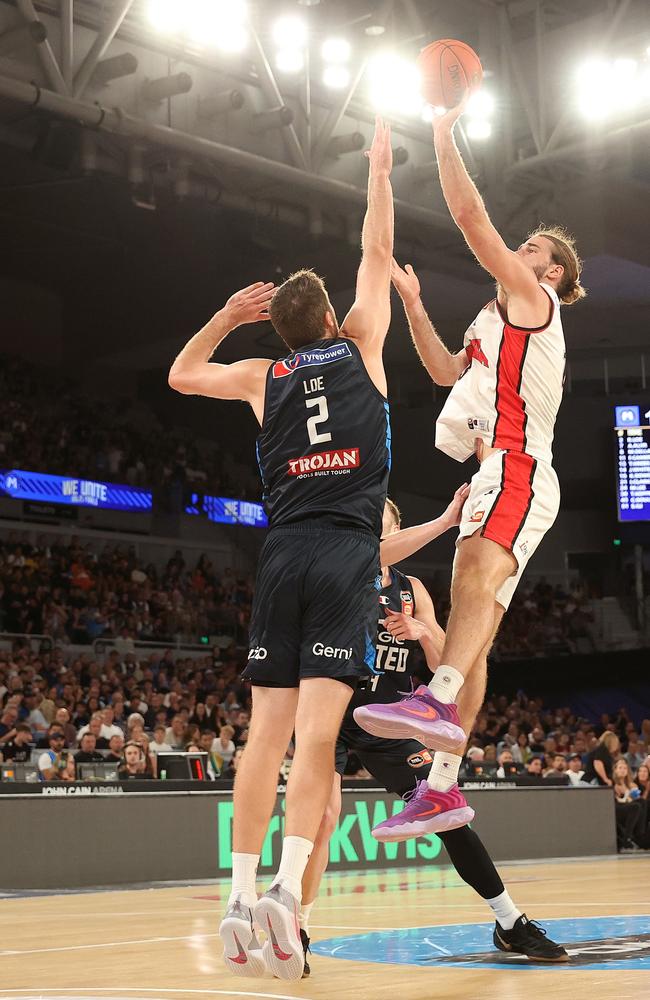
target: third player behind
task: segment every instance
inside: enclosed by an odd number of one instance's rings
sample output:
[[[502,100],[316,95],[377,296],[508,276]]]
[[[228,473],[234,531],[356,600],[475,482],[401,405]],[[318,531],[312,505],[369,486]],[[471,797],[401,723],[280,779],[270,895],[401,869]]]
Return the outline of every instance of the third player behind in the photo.
[[[493,225],[456,147],[452,129],[464,109],[462,104],[434,120],[434,141],[442,190],[450,212],[478,261],[497,280],[497,296],[480,311],[465,335],[463,350],[452,355],[438,337],[421,301],[419,281],[409,264],[404,271],[394,262],[392,279],[403,301],[412,335],[421,360],[436,384],[453,386],[437,422],[436,447],[461,463],[475,455],[480,464],[463,511],[452,578],[451,611],[440,665],[428,687],[422,686],[411,696],[395,704],[358,707],[354,716],[362,728],[377,736],[416,739],[436,751],[431,773],[433,787],[422,786],[403,812],[403,836],[424,832],[420,820],[409,829],[408,820],[429,808],[428,833],[454,827],[458,807],[457,777],[464,745],[485,695],[487,653],[525,567],[558,514],[560,499],[559,483],[551,462],[554,426],[563,393],[565,346],[559,305],[576,303],[585,293],[580,283],[581,264],[571,237],[559,228],[539,228],[515,251],[509,249]]]

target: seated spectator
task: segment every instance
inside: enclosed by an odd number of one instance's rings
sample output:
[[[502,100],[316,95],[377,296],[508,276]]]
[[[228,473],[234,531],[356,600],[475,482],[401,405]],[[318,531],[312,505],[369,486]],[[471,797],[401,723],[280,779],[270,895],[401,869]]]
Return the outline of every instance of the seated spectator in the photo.
[[[531,758],[526,766],[526,772],[529,777],[539,779],[541,782],[543,767],[543,759],[539,756],[533,756]]]
[[[48,723],[45,717],[40,710],[39,706],[42,700],[40,693],[30,689],[24,691],[23,702],[23,718],[20,720],[25,722],[29,725],[32,732],[47,732],[48,728]]]
[[[605,729],[598,740],[595,748],[589,752],[586,759],[584,779],[588,784],[613,786],[612,774],[613,775],[614,755],[618,752],[620,745],[618,737],[609,730]]]
[[[513,759],[523,764],[527,764],[532,752],[528,743],[528,738],[525,732],[520,732],[517,738],[516,746],[512,748],[513,755]]]
[[[109,742],[112,736],[123,736],[123,732],[120,726],[115,723],[115,714],[112,706],[107,706],[102,712],[102,724],[101,737]]]
[[[79,745],[85,733],[90,732],[95,736],[96,742],[96,749],[108,749],[108,740],[102,736],[103,716],[101,712],[95,712],[88,723],[80,728],[77,734],[77,741]]]
[[[570,784],[575,786],[587,784],[583,780],[585,772],[582,766],[582,760],[579,753],[573,753],[569,758],[567,772]]]
[[[159,724],[154,727],[153,734],[154,738],[149,745],[149,751],[155,755],[162,752],[171,752],[173,748],[166,740],[165,736],[166,732],[166,726],[163,724]]]
[[[38,761],[39,777],[41,781],[52,781],[56,780],[75,781],[75,764],[73,755],[64,749],[64,734],[62,729],[53,725],[48,732],[47,736],[49,749],[40,754]]]
[[[214,740],[212,748],[217,755],[220,761],[220,766],[222,771],[230,765],[236,750],[233,740],[235,732],[234,728],[229,725],[220,727],[219,738]]]
[[[627,751],[623,756],[632,772],[636,772],[639,767],[645,760],[645,755],[642,750],[635,733],[633,738],[632,734],[628,741],[628,746]]]
[[[12,739],[15,734],[15,726],[19,719],[19,713],[17,707],[8,705],[0,717],[0,745],[6,740]]]
[[[75,764],[82,763],[103,762],[105,758],[96,748],[96,737],[94,733],[87,731],[80,740],[80,749],[74,754]]]
[[[211,748],[219,742],[216,738],[214,731],[206,730],[201,733],[199,743],[200,749],[208,754],[208,775],[212,781],[220,776],[222,769],[222,758]]]
[[[109,743],[109,749],[104,759],[109,763],[121,762],[123,758],[124,738],[121,732],[120,734],[111,736]]]
[[[16,763],[27,762],[31,759],[31,751],[33,746],[31,729],[27,723],[17,723],[15,727],[13,737],[8,741],[3,743],[1,747],[0,759],[6,762],[12,761]]]
[[[172,718],[171,726],[166,729],[165,741],[173,749],[182,750],[185,743],[185,735],[186,727],[185,720],[182,715],[178,714]]]
[[[551,766],[544,771],[543,776],[546,777],[558,777],[565,776],[567,768],[567,763],[564,755],[560,753],[555,753],[552,757]]]
[[[512,750],[508,748],[503,750],[499,756],[498,761],[499,766],[496,771],[497,778],[503,778],[510,777],[518,773],[518,769],[516,763],[514,762]]]
[[[641,793],[642,798],[646,800],[650,799],[650,768],[647,763],[642,763],[638,769],[636,776],[636,783]]]
[[[239,763],[244,749],[238,748],[235,752],[228,767],[222,772],[221,777],[231,780],[234,780],[236,775]]]
[[[77,740],[77,731],[70,721],[70,714],[67,708],[62,707],[57,709],[54,721],[60,725],[63,729],[65,737],[65,747],[73,746]]]
[[[497,758],[496,755],[496,745],[490,743],[485,746],[484,751],[484,759],[483,757],[485,763],[496,763]]]
[[[646,830],[638,828],[643,816],[643,812],[639,788],[632,780],[628,763],[621,757],[615,764],[613,770],[613,788],[616,800],[615,804],[616,814],[618,850],[634,850],[638,847],[635,842],[635,833],[643,836]]]
[[[139,744],[132,742],[127,742],[124,747],[123,756],[123,764],[118,770],[118,780],[146,779],[149,776],[145,773],[146,767],[146,756],[144,750]]]

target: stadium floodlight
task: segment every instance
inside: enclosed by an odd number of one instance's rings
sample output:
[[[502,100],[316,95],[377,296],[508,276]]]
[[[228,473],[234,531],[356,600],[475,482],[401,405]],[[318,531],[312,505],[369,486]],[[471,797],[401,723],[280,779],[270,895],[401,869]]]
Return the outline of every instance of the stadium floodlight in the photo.
[[[576,73],[577,91],[577,106],[584,118],[594,122],[604,119],[612,109],[611,72],[611,64],[604,59],[594,58],[582,64]]]
[[[626,58],[618,58],[612,64],[611,73],[612,89],[615,96],[615,107],[624,110],[634,107],[639,98],[638,75],[638,65],[636,59]]]
[[[345,39],[337,37],[332,37],[325,40],[321,49],[321,54],[324,61],[328,63],[336,64],[345,63],[350,59],[351,53],[351,44]]]
[[[303,50],[298,48],[285,48],[278,51],[275,56],[275,63],[276,67],[280,72],[287,73],[299,73],[303,68],[305,63],[305,59]]]
[[[391,112],[408,116],[421,114],[424,101],[420,94],[420,78],[415,65],[391,52],[382,52],[373,57],[368,64],[367,73],[370,100],[377,110],[386,113]]]
[[[243,0],[193,0],[188,4],[186,0],[184,17],[188,36],[197,44],[214,47],[224,52],[240,52],[246,47],[248,40],[248,33],[246,29],[246,6]]]
[[[492,115],[494,111],[495,103],[494,99],[490,93],[483,90],[480,90],[474,94],[470,98],[467,105],[466,111],[472,118],[481,119],[489,119]]]
[[[272,32],[273,39],[281,50],[301,49],[305,46],[307,39],[307,28],[305,22],[302,18],[291,16],[285,16],[276,21],[273,27]]]
[[[350,79],[350,73],[347,67],[339,65],[327,65],[323,72],[323,84],[330,89],[343,89],[348,86]]]
[[[492,126],[488,119],[482,118],[471,118],[466,125],[466,133],[468,138],[472,140],[481,141],[487,140],[492,135]]]

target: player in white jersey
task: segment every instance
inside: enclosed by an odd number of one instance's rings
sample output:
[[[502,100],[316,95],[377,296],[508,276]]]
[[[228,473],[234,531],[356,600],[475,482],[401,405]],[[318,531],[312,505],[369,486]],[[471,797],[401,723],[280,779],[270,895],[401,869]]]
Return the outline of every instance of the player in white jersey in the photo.
[[[475,454],[480,463],[463,510],[452,580],[452,605],[441,662],[428,688],[424,686],[399,703],[366,707],[356,720],[362,728],[378,736],[415,739],[436,750],[425,801],[411,800],[404,811],[419,817],[429,812],[430,832],[454,828],[450,794],[456,795],[456,782],[465,742],[485,695],[487,653],[527,562],[558,515],[560,498],[558,480],[551,463],[554,424],[561,399],[566,356],[559,304],[571,304],[586,294],[580,284],[581,265],[572,238],[561,228],[539,228],[515,252],[509,249],[491,222],[481,198],[465,168],[453,137],[454,126],[464,108],[464,104],[434,119],[434,139],[441,185],[449,210],[478,261],[497,281],[497,297],[483,308],[466,333],[462,351],[452,355],[438,337],[421,302],[419,282],[410,264],[404,270],[393,261],[392,278],[404,304],[415,346],[434,383],[453,386],[437,422],[436,447],[461,462]],[[423,829],[414,819],[412,832],[405,822],[403,839]]]

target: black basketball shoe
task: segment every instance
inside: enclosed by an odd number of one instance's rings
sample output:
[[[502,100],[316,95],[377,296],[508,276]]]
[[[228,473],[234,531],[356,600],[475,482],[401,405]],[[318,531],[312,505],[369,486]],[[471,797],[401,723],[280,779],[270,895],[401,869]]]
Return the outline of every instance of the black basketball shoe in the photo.
[[[518,919],[511,930],[504,930],[497,920],[493,936],[493,942],[497,949],[506,952],[513,952],[526,955],[532,960],[543,962],[569,962],[569,957],[565,949],[548,938],[546,930],[534,921],[529,921],[524,913]]]
[[[302,978],[306,978],[310,976],[310,968],[307,957],[310,950],[310,939],[307,935],[304,929],[300,928],[300,938],[302,943],[304,954],[304,969],[302,974]]]

